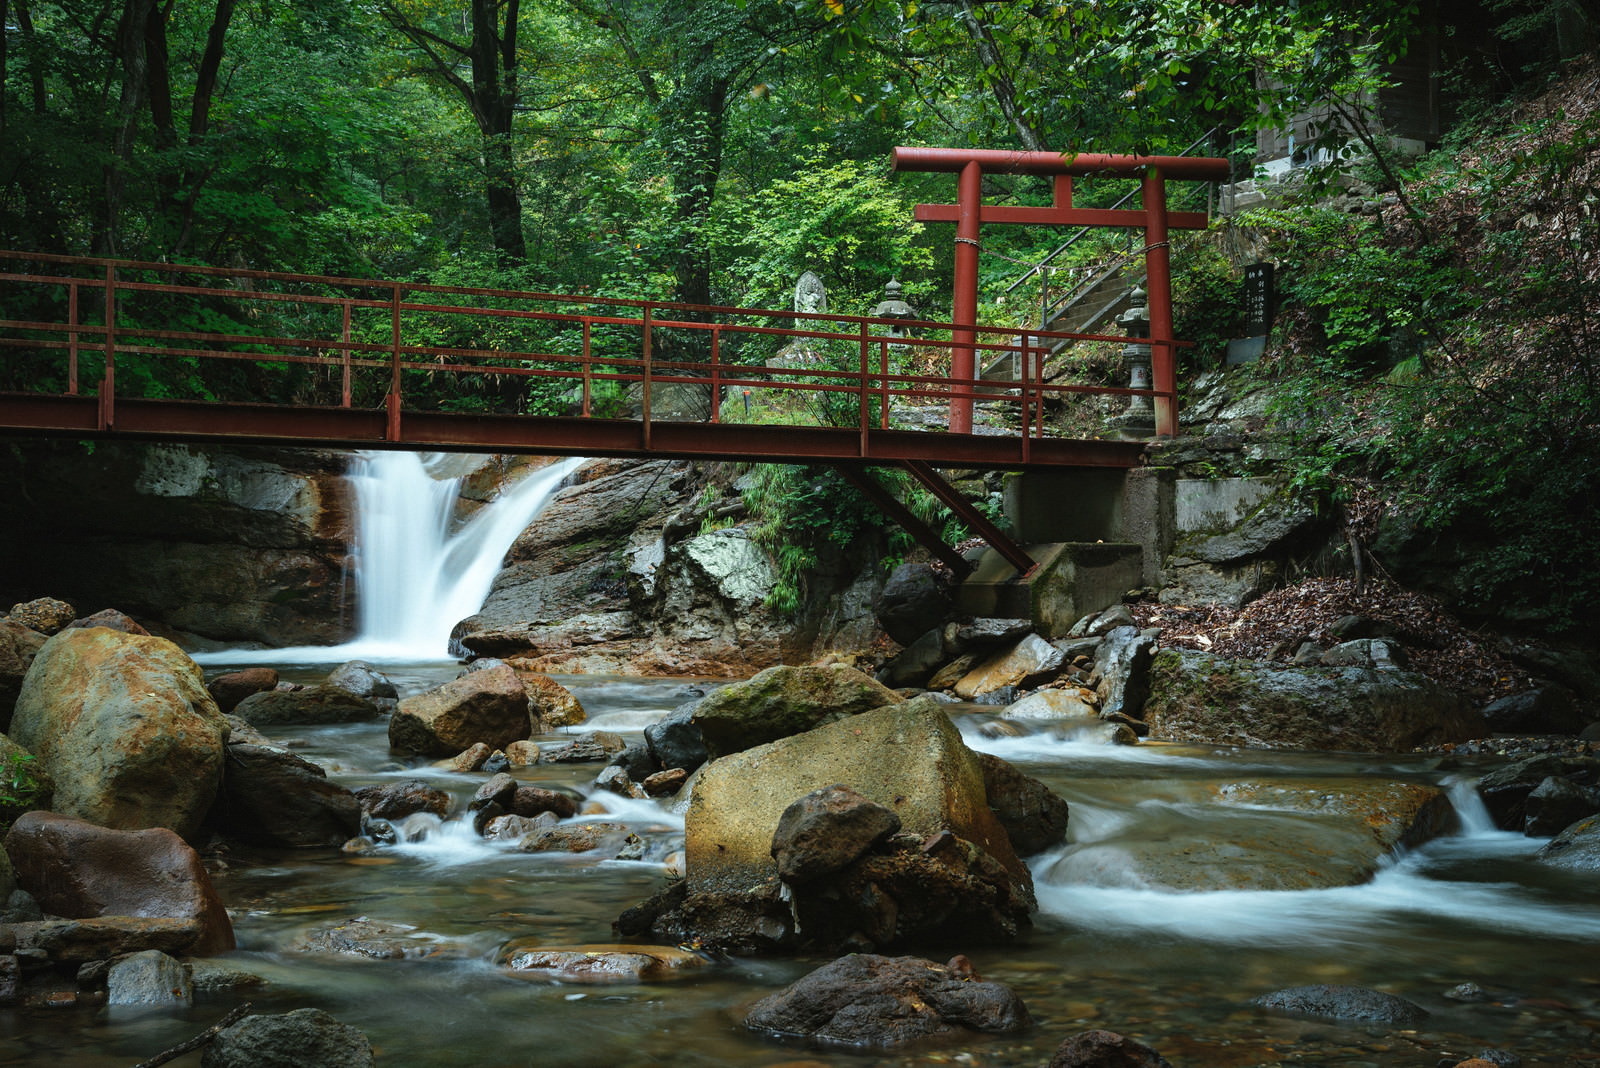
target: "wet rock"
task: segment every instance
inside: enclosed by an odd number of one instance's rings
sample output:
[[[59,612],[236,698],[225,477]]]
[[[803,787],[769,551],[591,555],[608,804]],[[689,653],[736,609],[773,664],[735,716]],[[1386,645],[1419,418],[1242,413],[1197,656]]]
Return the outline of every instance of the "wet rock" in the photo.
[[[1445,992],[1443,996],[1451,1000],[1463,1003],[1479,1003],[1491,1000],[1490,995],[1476,983],[1466,982],[1458,985]]]
[[[819,951],[869,947],[922,938],[1002,939],[1014,936],[1033,908],[1032,883],[999,822],[984,802],[981,768],[937,703],[920,699],[883,707],[711,762],[699,771],[685,820],[685,886],[629,912],[627,923],[649,922],[660,937],[676,940],[691,937],[733,952],[768,952],[802,946]],[[771,848],[780,817],[796,798],[839,782],[899,816],[904,830],[837,873],[806,883],[785,903]]]
[[[511,743],[504,748],[508,762],[512,768],[520,768],[533,766],[539,763],[540,755],[540,747],[534,742],[527,740],[520,740]]]
[[[1540,862],[1568,870],[1584,872],[1600,872],[1600,815],[1583,819],[1565,829],[1538,851],[1537,858]]]
[[[241,701],[256,694],[275,690],[279,681],[277,670],[267,667],[254,667],[217,676],[206,685],[221,712],[232,713]]]
[[[111,963],[107,977],[108,1005],[188,1006],[193,1003],[193,988],[188,971],[181,962],[157,950],[146,950],[121,957]]]
[[[359,660],[354,660],[345,663],[334,669],[324,680],[324,684],[370,700],[396,700],[400,696],[393,682],[372,664]]]
[[[259,728],[286,725],[305,725],[361,722],[377,718],[382,710],[371,699],[357,695],[336,686],[323,684],[296,690],[276,689],[251,695],[239,701],[233,709],[233,714]]]
[[[1095,654],[1095,673],[1100,677],[1096,690],[1100,700],[1100,715],[1107,717],[1121,714],[1140,719],[1149,692],[1153,637],[1142,633],[1132,627],[1119,627],[1107,633]]]
[[[819,1045],[863,1049],[895,1049],[924,1039],[966,1032],[1007,1033],[1024,1030],[1032,1023],[1022,999],[1002,984],[984,981],[964,971],[919,958],[853,954],[830,963],[755,1004],[743,1023],[750,1030],[780,1039],[806,1039]]]
[[[627,797],[641,799],[647,796],[641,786],[633,782],[621,766],[613,764],[607,767],[594,779],[592,784],[594,788]]]
[[[709,755],[713,758],[734,753],[872,709],[900,702],[898,694],[860,672],[844,667],[812,668],[781,665],[764,670],[748,680],[716,690],[693,707],[692,722],[699,729]]]
[[[1331,985],[1311,985],[1284,989],[1253,999],[1252,1004],[1289,1013],[1333,1019],[1357,1020],[1393,1024],[1415,1024],[1429,1016],[1427,1010],[1402,998],[1361,987]]]
[[[553,852],[582,853],[604,851],[614,855],[630,832],[624,824],[606,822],[588,822],[552,827],[521,839],[517,848],[521,851],[530,853]]]
[[[554,826],[558,820],[552,813],[544,812],[532,817],[509,814],[496,816],[485,824],[483,831],[483,838],[506,842],[518,842],[531,835],[536,835]]]
[[[644,739],[657,766],[661,768],[681,768],[692,774],[709,758],[699,726],[694,723],[695,703],[688,703],[680,706],[659,721],[645,728]]]
[[[451,759],[450,766],[452,770],[464,773],[479,771],[487,760],[494,750],[487,743],[479,742],[472,745]]]
[[[76,610],[68,603],[54,598],[44,597],[13,605],[7,616],[15,623],[47,636],[53,636],[66,627],[77,615]]]
[[[620,736],[612,732],[596,731],[585,733],[569,743],[541,748],[540,763],[573,763],[606,762],[625,748],[626,744]]]
[[[965,624],[948,624],[944,631],[949,635],[948,646],[952,652],[961,652],[991,650],[1000,646],[1012,646],[1034,631],[1034,623],[1028,619],[984,617]]]
[[[1056,1050],[1047,1068],[1172,1068],[1171,1064],[1155,1050],[1136,1041],[1111,1031],[1097,1029],[1079,1033],[1064,1041]]]
[[[872,801],[841,784],[833,784],[802,796],[783,811],[773,835],[770,853],[777,866],[778,877],[791,884],[799,884],[842,869],[874,846],[900,830],[900,819],[893,811]]]
[[[1547,778],[1528,795],[1524,803],[1525,815],[1523,833],[1528,836],[1547,837],[1558,834],[1573,823],[1600,812],[1600,789],[1580,785],[1566,778],[1553,776]]]
[[[134,635],[150,636],[150,631],[126,614],[115,609],[107,608],[94,613],[88,616],[75,619],[66,625],[66,628],[87,628],[100,627]]]
[[[1371,879],[1396,849],[1418,845],[1455,828],[1455,813],[1441,790],[1420,784],[1346,780],[1254,780],[1217,786],[1216,800],[1229,808],[1229,818],[1195,834],[1115,834],[1067,848],[1047,869],[1051,882],[1179,891],[1247,890],[1297,890],[1361,884]],[[1302,813],[1305,820],[1289,824],[1272,810]]]
[[[1036,634],[1029,633],[1014,645],[993,654],[976,665],[953,686],[957,696],[970,701],[1012,686],[1036,685],[1054,678],[1065,665],[1064,654]]]
[[[308,1008],[277,1016],[249,1016],[219,1033],[206,1048],[201,1060],[202,1068],[302,1068],[311,1064],[323,1068],[370,1068],[375,1063],[370,1041],[356,1028],[341,1023],[323,1010]]]
[[[537,944],[532,938],[509,942],[496,956],[500,965],[519,978],[588,985],[632,984],[664,981],[688,975],[705,968],[710,961],[698,954],[681,948],[663,946],[615,945],[552,946]]]
[[[0,731],[8,730],[12,714],[23,680],[37,653],[47,640],[47,636],[8,618],[0,618]]]
[[[385,819],[401,819],[418,812],[428,812],[442,818],[449,810],[452,798],[448,792],[431,786],[424,780],[417,779],[391,783],[379,784],[358,788],[354,793],[364,815]]]
[[[999,714],[1006,719],[1029,721],[1056,721],[1070,719],[1092,719],[1098,715],[1098,710],[1091,700],[1094,695],[1085,690],[1073,689],[1046,689],[1030,694],[1006,706]]]
[[[949,691],[971,671],[978,658],[977,654],[964,654],[939,669],[927,681],[926,688],[931,691]]]
[[[187,837],[196,833],[216,794],[222,772],[225,720],[204,686],[202,672],[186,654],[170,641],[97,628],[64,630],[48,641],[39,651],[21,687],[8,735],[35,755],[56,784],[52,805],[57,812],[117,828],[168,827]]]
[[[582,705],[574,694],[546,675],[538,673],[520,672],[519,676],[527,693],[530,718],[543,732],[579,724],[585,721],[587,717]]]
[[[1538,754],[1492,770],[1478,781],[1477,790],[1496,825],[1502,829],[1520,831],[1526,822],[1526,798],[1549,777],[1564,778],[1585,786],[1600,785],[1600,758],[1589,756],[1554,754]]]
[[[1153,659],[1151,693],[1143,710],[1153,739],[1254,747],[1367,752],[1406,752],[1416,747],[1482,736],[1482,722],[1456,695],[1421,675],[1408,672],[1354,668],[1305,670],[1273,667],[1257,661],[1229,661],[1203,653],[1167,648]]]
[[[877,674],[878,681],[895,688],[919,686],[931,676],[944,661],[946,650],[942,629],[935,628],[927,631],[896,654]]]
[[[641,741],[628,744],[619,752],[612,757],[610,763],[623,769],[629,778],[639,782],[662,769],[651,753],[647,742]]]
[[[500,750],[518,740],[527,739],[531,730],[526,691],[513,668],[506,665],[465,675],[434,690],[402,700],[389,722],[389,745],[397,751],[439,757],[453,755],[479,742]]]
[[[548,812],[563,820],[577,814],[578,802],[572,797],[557,791],[534,786],[518,786],[513,797],[511,809],[515,814],[523,816],[535,816],[541,813]]]
[[[196,852],[171,831],[163,828],[134,831],[113,830],[54,813],[33,812],[20,817],[4,838],[4,848],[13,865],[18,886],[34,896],[48,913],[73,920],[110,916],[169,918],[196,921],[200,926],[185,948],[196,955],[212,955],[235,947],[230,920]]]
[[[332,926],[313,930],[289,947],[292,952],[313,953],[327,953],[379,960],[422,959],[443,956],[459,957],[466,954],[461,947],[447,943],[410,925],[374,921],[365,916],[356,916]]]
[[[669,796],[676,793],[688,779],[688,773],[682,768],[674,768],[657,772],[645,778],[640,785],[648,797],[660,797]]]
[[[337,846],[360,832],[361,805],[351,791],[328,780],[321,767],[277,747],[242,744],[228,746],[223,786],[210,820],[225,835],[251,844],[297,848]]]
[[[260,976],[224,962],[213,960],[190,960],[185,962],[195,993],[201,995],[225,993],[264,985],[266,981]]]
[[[57,964],[75,964],[108,959],[124,954],[154,949],[173,955],[189,955],[209,937],[207,926],[198,918],[163,918],[108,915],[94,918],[21,921],[10,925],[18,953],[31,952]]]
[[[879,623],[890,637],[903,645],[908,645],[929,629],[942,627],[953,615],[954,609],[947,586],[927,564],[902,564],[895,568],[886,581],[874,604],[874,610]]]
[[[1583,730],[1588,721],[1570,690],[1558,685],[1548,685],[1501,698],[1488,704],[1483,711],[1485,721],[1492,732],[1502,734],[1529,734],[1552,733],[1575,734]]]
[[[1007,833],[1014,850],[1021,856],[1030,856],[1065,840],[1069,813],[1068,804],[1040,781],[1024,774],[1003,759],[979,752],[978,757],[982,771],[988,804]]]
[[[468,809],[475,812],[497,804],[502,810],[510,811],[518,784],[509,773],[501,772],[493,775],[478,788],[468,805]]]

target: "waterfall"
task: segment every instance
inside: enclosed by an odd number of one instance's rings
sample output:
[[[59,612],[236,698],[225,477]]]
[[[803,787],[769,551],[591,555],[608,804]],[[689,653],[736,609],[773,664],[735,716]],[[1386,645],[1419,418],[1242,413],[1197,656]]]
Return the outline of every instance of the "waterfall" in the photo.
[[[450,634],[456,623],[480,610],[507,551],[583,458],[569,458],[534,471],[458,524],[455,515],[463,481],[474,468],[471,458],[452,454],[375,451],[354,454],[350,473],[356,508],[352,575],[358,611],[357,634],[343,645],[250,651],[233,650],[196,656],[200,662],[340,662],[353,658],[397,663],[447,659]]]

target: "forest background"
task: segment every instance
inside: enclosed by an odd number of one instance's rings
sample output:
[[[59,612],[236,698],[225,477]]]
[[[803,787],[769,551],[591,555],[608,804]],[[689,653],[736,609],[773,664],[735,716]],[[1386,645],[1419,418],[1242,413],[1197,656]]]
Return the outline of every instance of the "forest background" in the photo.
[[[1350,529],[1373,545],[1424,542],[1459,562],[1437,583],[1457,607],[1557,631],[1588,630],[1600,604],[1593,522],[1600,510],[1594,346],[1597,122],[1585,109],[1519,113],[1517,103],[1592,59],[1597,21],[1592,0],[1487,0],[1465,5],[1306,0],[1296,5],[1223,0],[914,3],[889,0],[373,0],[211,0],[0,0],[0,248],[748,307],[786,308],[800,271],[823,277],[833,311],[867,313],[892,277],[930,318],[949,306],[948,233],[912,222],[913,204],[952,199],[947,176],[889,173],[889,150],[897,144],[1172,154],[1198,141],[1251,175],[1255,134],[1317,108],[1328,115],[1301,149],[1316,161],[1278,208],[1234,219],[1281,268],[1284,320],[1260,374],[1282,383],[1279,418],[1297,433],[1286,467],[1297,489],[1349,514]],[[1425,30],[1444,45],[1438,74],[1450,132],[1429,156],[1400,157],[1362,108]],[[1215,365],[1241,320],[1236,263],[1203,235],[1176,248],[1180,335],[1197,341],[1184,371]],[[1023,323],[1030,308],[1003,304],[999,291],[1061,239],[1055,231],[1010,226],[984,235],[982,321]],[[161,396],[207,391],[206,370],[176,360],[148,373],[139,388]],[[1329,210],[1330,181],[1354,170],[1384,202],[1368,215]],[[1044,180],[996,175],[985,184],[989,203],[1048,204]],[[1126,189],[1109,180],[1080,182],[1080,203],[1107,204]],[[843,491],[802,477],[771,495],[777,500]],[[0,371],[0,389],[28,385],[13,366]],[[1091,261],[1106,249],[1090,239],[1072,254]]]

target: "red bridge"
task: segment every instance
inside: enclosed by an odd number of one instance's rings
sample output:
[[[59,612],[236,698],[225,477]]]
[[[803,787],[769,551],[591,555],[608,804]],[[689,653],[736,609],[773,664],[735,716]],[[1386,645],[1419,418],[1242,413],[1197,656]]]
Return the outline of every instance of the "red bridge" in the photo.
[[[872,465],[904,466],[1024,573],[1033,563],[932,468],[1132,467],[1142,462],[1142,442],[1075,437],[1050,430],[1050,417],[1077,402],[1084,425],[1100,425],[1093,397],[1151,397],[1164,434],[1176,429],[1175,359],[1166,289],[1166,211],[1162,176],[1209,178],[1225,161],[914,150],[897,167],[960,172],[959,204],[919,208],[919,218],[957,221],[956,323],[802,313],[0,251],[0,435],[681,458],[830,464],[961,573],[969,566],[865,472]],[[1046,353],[1061,340],[1121,345],[1126,338],[976,324],[976,234],[982,221],[1072,223],[1145,228],[1151,277],[1154,389],[1073,380],[1074,358],[1047,364]],[[1055,208],[995,209],[980,205],[978,180],[982,170],[1056,175]],[[1071,176],[1107,172],[1141,175],[1145,206],[1135,212],[1071,208]],[[1171,226],[1204,226],[1204,214],[1173,213]],[[996,380],[979,369],[1009,365],[1019,377]]]

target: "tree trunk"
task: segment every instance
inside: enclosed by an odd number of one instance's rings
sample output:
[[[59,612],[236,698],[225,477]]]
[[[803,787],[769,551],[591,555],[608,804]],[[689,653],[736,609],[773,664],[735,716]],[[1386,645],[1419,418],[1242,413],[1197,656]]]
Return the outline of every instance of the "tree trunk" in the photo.
[[[148,76],[145,35],[147,25],[155,0],[125,0],[116,38],[118,57],[122,70],[122,80],[112,144],[112,158],[103,166],[103,196],[94,244],[97,252],[104,256],[116,256],[122,252],[121,218],[123,191],[132,161],[140,113],[143,109]]]
[[[666,145],[680,245],[674,260],[675,298],[679,302],[703,305],[713,303],[711,289],[711,258],[707,231],[721,169],[728,87],[727,79],[707,72],[715,64],[712,46],[706,45],[682,85],[667,99],[668,116]]]
[[[975,44],[981,61],[988,71],[990,88],[1003,114],[1024,148],[1030,151],[1048,151],[1047,147],[1041,134],[1024,116],[1017,102],[1014,82],[1006,69],[1003,58],[988,29],[980,20],[971,0],[962,0],[960,5],[962,21]]]

